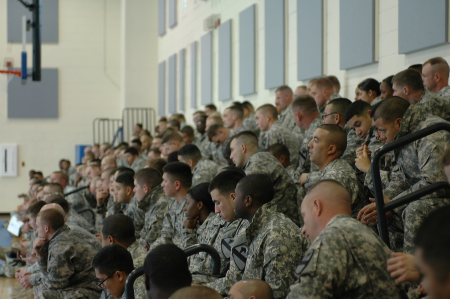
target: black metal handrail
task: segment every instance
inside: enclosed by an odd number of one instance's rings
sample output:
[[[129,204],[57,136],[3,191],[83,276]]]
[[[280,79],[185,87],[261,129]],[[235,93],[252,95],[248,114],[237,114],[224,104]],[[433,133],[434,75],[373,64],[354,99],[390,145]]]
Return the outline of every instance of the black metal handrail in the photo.
[[[85,185],[87,186],[83,186],[75,189],[66,193],[64,193],[64,197],[66,197],[72,194],[83,190],[89,188],[89,185]]]
[[[132,271],[127,278],[125,288],[126,299],[135,299],[134,292],[134,288],[133,288],[135,280],[139,277],[143,275],[144,275],[144,267],[142,266]]]
[[[393,141],[381,147],[375,154],[371,164],[371,168],[374,186],[374,192],[377,209],[378,227],[381,239],[390,247],[386,215],[387,210],[386,207],[390,210],[398,206],[394,202],[389,206],[384,204],[384,195],[383,197],[379,160],[387,153],[398,148],[432,134],[438,131],[445,130],[450,132],[450,123],[438,123],[416,132],[412,133]],[[422,194],[421,196],[431,193],[437,190],[437,186],[439,186],[438,190],[446,185],[433,185],[422,188],[428,193],[423,194],[418,191],[414,196]],[[396,203],[398,200],[410,202],[415,199],[410,197],[406,196],[395,200]],[[420,199],[420,197],[416,197],[415,200]],[[400,206],[406,203],[400,203],[399,206]],[[406,200],[405,197],[409,197]]]

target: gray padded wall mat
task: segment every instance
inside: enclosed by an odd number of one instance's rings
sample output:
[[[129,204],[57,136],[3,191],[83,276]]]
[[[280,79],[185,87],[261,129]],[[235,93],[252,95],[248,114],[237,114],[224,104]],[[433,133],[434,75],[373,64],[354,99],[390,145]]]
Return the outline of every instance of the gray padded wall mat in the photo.
[[[190,78],[191,84],[191,108],[197,108],[197,41],[194,41],[191,45],[191,74]]]
[[[179,101],[178,104],[179,110],[184,111],[185,109],[185,94],[186,78],[185,74],[186,70],[186,61],[185,63],[186,57],[185,59],[186,54],[186,50],[183,48],[179,53],[179,98],[178,96]]]
[[[201,105],[207,105],[212,103],[212,95],[213,97],[212,88],[213,81],[212,79],[213,69],[212,48],[212,31],[210,31],[201,37]]]
[[[165,114],[165,82],[166,78],[165,71],[165,61],[159,63],[158,68],[158,112],[160,116],[164,116]]]
[[[232,56],[231,33],[231,20],[229,20],[221,24],[218,29],[218,45],[219,49],[218,60],[218,80],[219,78],[218,87],[218,97],[219,101],[222,101],[231,99],[232,77]]]
[[[256,21],[255,19],[256,7],[255,3],[239,14],[239,95],[246,95],[256,93],[256,79],[255,75],[256,69],[256,62],[255,41],[256,43],[255,32]]]
[[[160,37],[166,33],[166,0],[159,0],[158,3],[158,33]]]
[[[168,0],[168,24],[170,28],[174,27],[177,23],[177,0]]]
[[[176,78],[176,62],[177,64],[176,54],[174,54],[168,58],[168,112],[171,113],[177,113],[176,100],[177,89]]]

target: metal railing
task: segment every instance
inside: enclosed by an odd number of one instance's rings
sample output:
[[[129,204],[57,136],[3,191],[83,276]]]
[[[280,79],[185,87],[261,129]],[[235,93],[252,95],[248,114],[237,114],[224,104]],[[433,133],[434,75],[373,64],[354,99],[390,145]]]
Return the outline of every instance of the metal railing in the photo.
[[[124,108],[122,112],[123,128],[124,128],[123,132],[125,141],[130,142],[130,139],[133,134],[134,128],[137,123],[143,124],[143,129],[145,129],[152,133],[154,132],[156,121],[156,111],[152,108]]]
[[[111,143],[112,146],[115,142],[119,143],[123,141],[123,132],[121,135],[121,128],[123,127],[123,123],[122,119],[98,118],[93,119],[93,144]]]
[[[374,156],[371,166],[372,175],[373,179],[375,200],[377,209],[378,227],[381,239],[390,247],[388,229],[386,216],[386,212],[393,210],[395,208],[419,199],[424,196],[443,188],[450,188],[449,184],[446,182],[438,182],[411,193],[387,204],[384,203],[384,195],[383,197],[379,160],[387,153],[398,148],[432,134],[438,131],[445,130],[450,132],[450,123],[439,123],[415,132],[414,132],[391,142],[381,147],[379,151]]]

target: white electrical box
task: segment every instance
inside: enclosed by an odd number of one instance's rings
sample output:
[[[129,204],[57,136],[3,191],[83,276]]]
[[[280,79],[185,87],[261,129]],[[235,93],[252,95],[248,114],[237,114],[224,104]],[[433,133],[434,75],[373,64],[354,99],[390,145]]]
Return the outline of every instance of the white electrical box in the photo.
[[[17,177],[18,173],[18,161],[17,148],[18,150],[17,144],[4,144],[0,145],[0,176],[7,177]]]

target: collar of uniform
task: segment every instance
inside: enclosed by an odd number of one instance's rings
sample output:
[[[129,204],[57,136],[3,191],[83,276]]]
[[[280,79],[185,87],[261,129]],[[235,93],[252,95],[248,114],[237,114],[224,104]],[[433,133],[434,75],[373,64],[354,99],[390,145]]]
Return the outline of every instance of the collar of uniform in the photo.
[[[372,126],[369,130],[365,138],[365,143],[367,147],[375,136],[376,139],[375,134],[375,128]]]
[[[202,158],[199,159],[194,167],[194,170],[193,168],[192,172],[196,171],[199,166],[199,164],[205,160],[206,160],[206,159],[202,157]]]
[[[352,130],[346,123],[343,128],[344,132],[345,130],[346,135],[350,134],[348,133]]]
[[[444,87],[438,92],[439,97],[440,96],[442,96],[446,91],[450,89],[450,86],[448,85]]]
[[[186,196],[188,195],[185,195],[185,196],[181,202],[179,204],[175,199],[175,203],[176,207],[175,210],[177,214],[179,214],[183,212],[183,209],[186,203]]]
[[[336,221],[339,219],[344,218],[353,218],[349,215],[343,214],[338,214],[331,218],[325,227],[329,227],[330,226]]]
[[[281,121],[278,120],[274,122],[269,130],[275,129],[279,127],[282,127],[282,125]]]
[[[250,163],[253,156],[259,153],[263,152],[267,152],[267,150],[263,149],[258,149],[258,150],[251,154],[245,163],[243,169],[244,171],[247,168]]]
[[[271,216],[275,213],[276,213],[276,205],[270,206],[267,205],[269,204],[264,204],[259,208],[255,214],[252,219],[252,221],[249,225],[246,231],[247,244],[249,245],[252,241],[258,234],[260,230]]]
[[[137,240],[135,241],[129,246],[128,247],[127,249],[130,253],[133,252],[134,249],[138,247],[136,246],[139,246],[139,244]]]
[[[292,112],[292,103],[284,109],[280,114],[280,116],[279,114],[280,118],[284,118],[289,112]]]
[[[160,191],[161,191],[162,187],[159,185],[150,190],[150,191],[146,193],[140,202],[138,200],[138,206],[140,209],[145,211],[160,198],[157,197],[154,197],[154,195]]]
[[[339,161],[343,161],[339,159],[341,158],[337,158],[333,160],[328,164],[327,165],[324,170],[324,172],[330,167],[331,167],[335,164],[339,163]]]
[[[410,104],[410,105],[404,114],[402,118],[402,119],[399,132],[397,134],[394,139],[398,139],[410,133],[415,131],[420,122],[424,120],[426,115],[428,114],[424,113],[423,109],[420,104],[419,105],[415,99],[414,103]]]
[[[313,120],[308,129],[308,130],[313,129],[315,132],[315,128],[316,130],[318,126],[322,124],[321,117],[321,115],[320,115],[315,119]]]
[[[70,228],[65,224],[57,230],[55,232],[46,244],[47,244],[54,239],[59,235],[67,231],[70,231]]]

